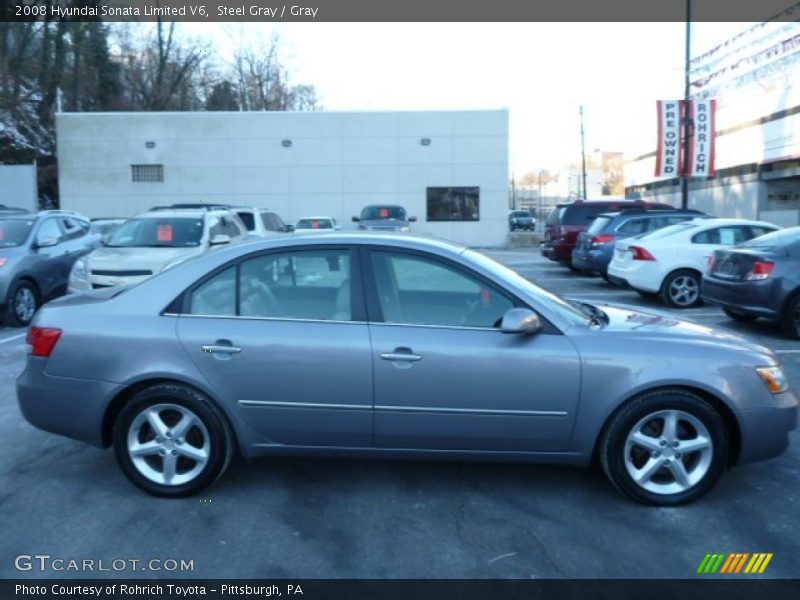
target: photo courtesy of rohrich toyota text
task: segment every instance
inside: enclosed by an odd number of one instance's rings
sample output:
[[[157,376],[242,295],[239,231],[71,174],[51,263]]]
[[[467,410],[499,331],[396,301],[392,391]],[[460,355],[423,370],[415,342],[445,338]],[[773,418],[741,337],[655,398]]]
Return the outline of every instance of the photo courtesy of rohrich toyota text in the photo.
[[[365,599],[638,598],[648,596],[739,599],[800,597],[800,433],[800,0],[686,0],[660,3],[620,0],[523,3],[516,0],[333,0],[287,3],[264,0],[2,0],[0,15],[0,598],[139,600],[256,598]]]

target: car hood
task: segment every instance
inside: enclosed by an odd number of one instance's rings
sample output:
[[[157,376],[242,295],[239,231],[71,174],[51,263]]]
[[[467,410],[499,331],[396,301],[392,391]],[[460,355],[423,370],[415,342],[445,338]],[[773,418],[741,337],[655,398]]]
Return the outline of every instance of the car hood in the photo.
[[[753,352],[759,354],[772,356],[772,350],[734,333],[709,327],[687,320],[677,319],[669,313],[656,310],[641,311],[638,307],[615,304],[598,304],[597,306],[608,316],[609,322],[603,329],[604,332],[634,335],[640,338],[649,338],[655,342],[668,340],[690,342],[695,345],[708,345],[716,347],[725,347]]]
[[[89,270],[105,270],[114,271],[137,270],[149,270],[156,274],[172,263],[185,260],[202,253],[204,249],[200,246],[195,247],[182,248],[114,247],[102,247],[89,254],[87,261]]]

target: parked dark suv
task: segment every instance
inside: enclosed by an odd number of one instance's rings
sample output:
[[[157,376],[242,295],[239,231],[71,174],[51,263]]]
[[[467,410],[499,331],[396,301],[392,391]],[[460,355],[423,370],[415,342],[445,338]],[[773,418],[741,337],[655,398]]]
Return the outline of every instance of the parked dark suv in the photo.
[[[0,214],[0,314],[5,313],[7,323],[12,326],[27,326],[41,304],[65,292],[72,267],[77,259],[100,245],[101,235],[90,233],[90,221],[70,211],[44,211],[37,214]]]
[[[627,238],[651,232],[664,227],[697,218],[704,218],[709,216],[697,210],[663,209],[649,209],[645,207],[635,207],[616,212],[600,213],[586,230],[578,235],[576,246],[572,253],[572,264],[577,270],[605,275],[612,258],[616,240]]]
[[[527,210],[514,210],[509,213],[509,227],[510,231],[524,230],[531,231],[535,230],[536,220]]]
[[[748,321],[761,317],[781,322],[785,331],[792,337],[800,339],[800,227],[792,227],[761,236],[727,250],[717,250],[709,259],[709,265],[702,282],[702,297],[704,301],[722,306],[725,313],[735,320]]]
[[[602,213],[636,207],[674,209],[671,205],[640,201],[612,200],[599,200],[585,201],[579,200],[568,204],[560,204],[551,212],[546,221],[543,242],[541,248],[542,254],[551,260],[562,263],[572,268],[572,252],[576,244],[577,236],[588,227],[597,216]]]

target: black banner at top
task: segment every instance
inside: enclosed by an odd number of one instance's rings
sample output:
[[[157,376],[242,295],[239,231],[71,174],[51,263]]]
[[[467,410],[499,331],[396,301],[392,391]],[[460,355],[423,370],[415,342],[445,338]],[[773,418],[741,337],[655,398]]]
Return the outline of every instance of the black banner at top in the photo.
[[[499,22],[516,21],[609,22],[686,21],[687,0],[561,0],[555,1],[507,0],[297,0],[291,3],[280,0],[1,0],[0,21],[60,20],[151,21],[238,22]],[[787,0],[691,0],[691,20],[709,22],[736,21],[761,22],[770,20],[787,21],[800,21],[800,1]],[[580,40],[564,40],[573,43]]]

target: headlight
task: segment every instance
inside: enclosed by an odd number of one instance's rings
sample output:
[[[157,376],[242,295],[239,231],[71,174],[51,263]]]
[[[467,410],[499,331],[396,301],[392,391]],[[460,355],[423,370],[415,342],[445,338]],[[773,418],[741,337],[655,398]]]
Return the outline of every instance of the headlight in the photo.
[[[410,227],[406,226],[402,227],[400,229],[401,232],[406,232],[406,233],[411,231]]]
[[[86,263],[86,257],[77,260],[74,264],[69,277],[68,287],[73,291],[83,291],[92,289],[91,286],[88,275]]]
[[[776,394],[787,391],[789,386],[787,381],[780,367],[776,366],[771,367],[762,367],[756,368],[756,371],[767,386],[771,393]]]

